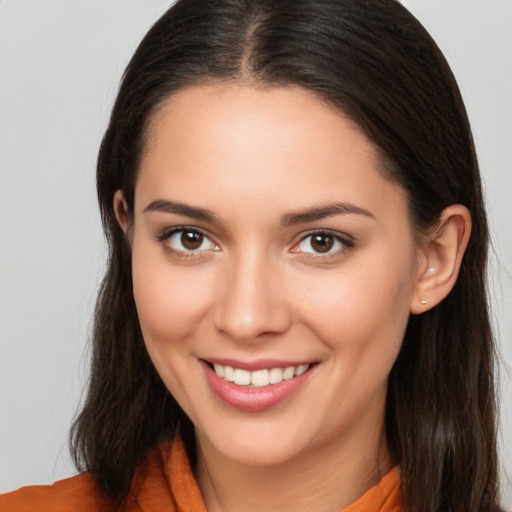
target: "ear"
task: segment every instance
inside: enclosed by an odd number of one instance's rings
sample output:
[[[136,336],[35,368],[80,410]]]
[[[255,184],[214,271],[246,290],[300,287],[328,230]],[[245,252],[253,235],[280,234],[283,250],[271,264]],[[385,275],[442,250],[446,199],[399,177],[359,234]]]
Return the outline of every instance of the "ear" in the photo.
[[[130,216],[127,202],[124,196],[123,191],[119,189],[115,192],[113,200],[113,206],[116,218],[122,230],[127,237],[129,236],[130,226],[131,228]]]
[[[429,233],[419,245],[418,271],[417,280],[410,301],[410,312],[414,314],[420,314],[430,309],[442,301],[451,291],[457,279],[462,261],[471,233],[471,215],[468,209],[464,206],[457,204],[450,206],[443,210],[438,223],[433,232]]]

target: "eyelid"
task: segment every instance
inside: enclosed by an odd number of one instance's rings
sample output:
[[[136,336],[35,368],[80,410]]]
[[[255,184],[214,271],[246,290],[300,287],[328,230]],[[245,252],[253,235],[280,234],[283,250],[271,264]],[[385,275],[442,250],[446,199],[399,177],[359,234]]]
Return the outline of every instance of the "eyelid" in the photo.
[[[164,229],[154,237],[156,241],[163,245],[164,249],[168,252],[179,257],[186,259],[201,257],[205,257],[205,253],[219,250],[219,245],[211,235],[203,229],[196,226],[181,225]],[[186,232],[186,231],[199,233],[209,240],[214,247],[213,248],[194,250],[181,250],[168,243],[169,239],[174,235],[181,232]]]
[[[157,242],[161,243],[166,251],[184,259],[203,257],[207,257],[208,253],[215,252],[220,250],[219,244],[211,234],[202,228],[192,225],[182,225],[166,228],[164,229],[154,237]],[[349,234],[329,229],[313,229],[300,234],[297,241],[293,243],[290,252],[299,255],[304,258],[315,259],[325,259],[335,257],[346,253],[354,248],[355,244],[355,239]],[[175,234],[185,231],[189,231],[199,233],[209,240],[214,247],[213,248],[194,250],[181,250],[166,242]],[[302,251],[297,247],[308,238],[319,234],[331,236],[342,246],[334,251],[330,251],[324,253],[312,251]]]
[[[347,252],[355,248],[355,239],[351,236],[345,233],[340,232],[328,229],[314,229],[300,235],[299,241],[295,242],[290,250],[290,252],[302,255],[302,257],[318,259],[333,257]],[[325,253],[310,251],[312,252],[298,250],[298,246],[307,239],[316,235],[327,235],[332,237],[343,246],[335,251],[330,251]]]

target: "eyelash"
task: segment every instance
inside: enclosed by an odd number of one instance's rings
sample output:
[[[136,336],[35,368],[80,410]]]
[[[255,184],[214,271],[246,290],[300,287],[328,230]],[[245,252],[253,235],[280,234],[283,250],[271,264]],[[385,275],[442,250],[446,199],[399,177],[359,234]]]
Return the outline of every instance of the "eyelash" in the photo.
[[[161,243],[166,251],[180,258],[187,259],[202,257],[206,257],[205,252],[216,251],[218,250],[218,246],[207,233],[197,227],[187,226],[180,226],[174,228],[165,230],[156,237],[156,240]],[[173,236],[181,233],[182,237],[184,233],[191,233],[200,235],[211,244],[215,248],[196,250],[178,249],[172,245],[170,241]]]
[[[347,253],[355,247],[355,242],[353,238],[348,235],[343,235],[338,232],[327,230],[315,230],[304,234],[291,250],[292,253],[298,253],[302,255],[302,257],[318,260],[319,259],[333,257]],[[333,245],[337,243],[341,246],[333,251],[331,251],[332,247],[329,248],[328,252],[323,253],[314,251],[309,251],[299,250],[298,247],[309,239],[310,239],[309,245],[311,245],[314,236],[325,236],[330,237],[333,241]]]
[[[215,252],[219,250],[218,246],[207,233],[197,227],[187,226],[181,226],[165,230],[156,237],[157,241],[162,244],[165,250],[173,255],[183,259],[200,258],[208,256],[205,253]],[[300,255],[304,258],[309,258],[317,260],[324,259],[338,255],[347,253],[355,247],[355,243],[352,237],[328,230],[315,230],[303,234],[298,242],[297,241],[289,252]],[[182,237],[184,233],[192,233],[204,237],[214,248],[195,250],[178,249],[169,242],[174,235],[181,234]],[[323,235],[332,239],[333,246],[329,247],[327,252],[323,253],[314,251],[299,250],[298,247],[309,239],[313,240],[313,237]],[[339,244],[341,246],[334,251],[330,251],[335,244]]]

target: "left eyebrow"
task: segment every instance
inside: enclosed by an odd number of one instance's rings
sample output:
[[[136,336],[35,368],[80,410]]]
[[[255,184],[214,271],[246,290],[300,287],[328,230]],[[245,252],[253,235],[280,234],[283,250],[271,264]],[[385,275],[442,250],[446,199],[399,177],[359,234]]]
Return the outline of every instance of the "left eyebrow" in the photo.
[[[375,219],[374,215],[368,211],[352,204],[343,202],[339,203],[328,204],[324,206],[307,209],[287,214],[282,217],[281,222],[282,226],[291,226],[314,221],[338,215],[355,214],[361,215]]]
[[[155,211],[165,213],[176,214],[211,223],[220,224],[220,220],[210,211],[206,209],[200,208],[183,203],[161,199],[153,201],[143,209],[143,213]]]

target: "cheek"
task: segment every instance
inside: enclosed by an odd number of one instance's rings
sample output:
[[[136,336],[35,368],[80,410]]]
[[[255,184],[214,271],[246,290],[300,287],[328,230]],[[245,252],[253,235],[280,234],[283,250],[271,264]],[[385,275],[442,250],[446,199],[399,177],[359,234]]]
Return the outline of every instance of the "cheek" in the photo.
[[[409,301],[414,282],[413,277],[414,273],[413,256],[409,257],[405,248],[406,255],[399,258],[380,253],[380,258],[362,258],[332,274],[323,278],[324,282],[304,283],[304,287],[308,290],[308,301],[303,306],[304,311],[310,310],[307,317],[311,327],[317,331],[322,338],[339,357],[346,357],[350,354],[354,355],[353,365],[360,361],[365,362],[367,358],[377,361],[381,358],[385,358],[385,364],[392,364],[401,344],[409,316]]]
[[[132,257],[133,273],[133,290],[141,327],[147,344],[183,339],[192,333],[208,309],[208,291],[213,288],[208,272],[190,268],[171,265],[163,251],[153,248],[135,247]]]

